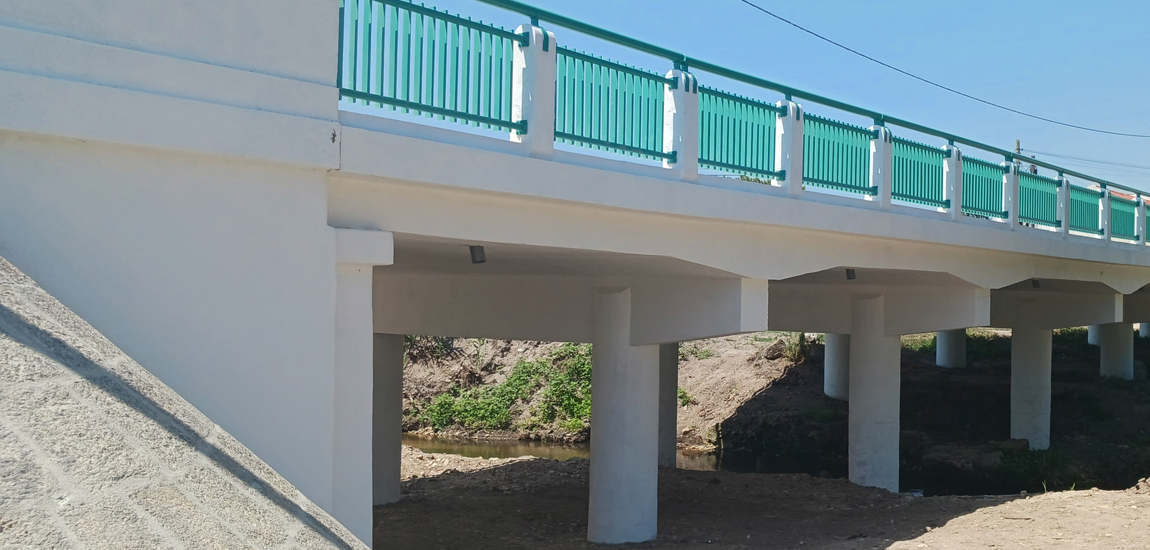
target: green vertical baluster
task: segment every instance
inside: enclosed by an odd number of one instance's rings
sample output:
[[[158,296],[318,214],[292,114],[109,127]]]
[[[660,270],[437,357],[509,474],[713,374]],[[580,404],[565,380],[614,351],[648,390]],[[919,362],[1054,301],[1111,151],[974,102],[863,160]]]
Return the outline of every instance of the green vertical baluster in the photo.
[[[427,105],[435,105],[435,100],[434,88],[435,80],[435,61],[437,56],[438,42],[436,41],[438,28],[438,20],[434,18],[427,18],[427,33],[425,37],[426,47],[426,59],[424,71],[423,103]],[[425,113],[426,118],[433,118],[433,114],[429,112]]]
[[[451,23],[448,28],[449,44],[449,61],[446,105],[454,111],[459,112],[460,95],[458,87],[459,83],[460,63],[460,28],[457,24]],[[451,122],[458,122],[458,118],[452,117]]]
[[[388,5],[388,17],[390,25],[388,35],[388,70],[387,96],[391,98],[397,98],[397,74],[399,63],[399,39],[400,25],[398,20],[399,12],[395,6]],[[389,106],[389,110],[395,110],[395,106]]]
[[[411,102],[420,103],[422,94],[422,79],[424,44],[423,38],[424,18],[422,14],[412,14],[412,24],[413,30],[411,42],[412,46],[411,65],[412,73],[410,94],[409,98]],[[415,111],[413,114],[420,115],[421,111]]]
[[[369,84],[366,91],[373,94],[380,94],[382,90],[382,41],[384,29],[384,12],[381,6],[371,2],[371,22],[367,64],[369,68]],[[371,106],[378,107],[383,106],[378,102],[370,102]]]
[[[437,101],[436,105],[444,109],[450,108],[448,96],[447,76],[448,56],[448,37],[450,24],[444,20],[438,27],[438,41],[439,45],[438,68],[437,97]],[[445,116],[439,115],[438,120],[444,120]]]
[[[411,60],[413,56],[412,51],[411,21],[413,14],[405,10],[401,10],[402,18],[402,30],[401,35],[402,51],[400,55],[401,64],[399,69],[400,77],[398,93],[398,99],[410,100],[410,82]],[[400,109],[402,113],[407,113],[409,109]]]
[[[357,50],[355,73],[356,77],[355,86],[356,91],[367,91],[369,87],[370,68],[366,60],[367,48],[370,38],[370,10],[371,0],[361,0],[358,5],[356,36]],[[369,102],[361,101],[361,103],[368,104]]]
[[[585,101],[584,88],[586,72],[590,69],[588,64],[580,60],[576,62],[572,79],[572,91],[573,95],[572,108],[572,133],[581,137],[587,137],[583,123],[585,107],[584,103]]]
[[[492,36],[492,69],[493,79],[492,108],[492,117],[498,119],[503,119],[502,105],[503,103],[503,74],[502,70],[503,64],[503,38]]]
[[[492,114],[491,110],[492,106],[492,84],[493,80],[492,75],[492,37],[489,33],[481,32],[482,40],[481,47],[483,63],[483,77],[481,91],[483,102],[483,106],[480,114],[489,118]],[[489,125],[483,123],[482,127],[489,128]]]

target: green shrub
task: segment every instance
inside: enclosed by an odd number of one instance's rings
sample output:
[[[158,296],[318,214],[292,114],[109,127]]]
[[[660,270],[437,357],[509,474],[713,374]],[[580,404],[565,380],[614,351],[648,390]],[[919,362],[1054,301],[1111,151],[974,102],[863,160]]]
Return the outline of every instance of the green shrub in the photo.
[[[678,398],[679,402],[682,407],[686,407],[691,404],[696,402],[695,397],[680,386],[677,391]]]
[[[702,347],[695,343],[687,345],[680,345],[679,359],[684,360],[690,357],[700,360],[707,359],[715,356],[715,351]]]

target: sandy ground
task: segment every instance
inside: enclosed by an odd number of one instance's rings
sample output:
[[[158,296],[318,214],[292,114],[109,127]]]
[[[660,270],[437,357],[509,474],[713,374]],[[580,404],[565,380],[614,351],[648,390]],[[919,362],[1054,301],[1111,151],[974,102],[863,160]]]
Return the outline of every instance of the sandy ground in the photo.
[[[844,480],[797,475],[661,470],[659,484],[659,532],[657,540],[622,548],[791,548],[798,549],[1053,548],[1150,549],[1150,480],[1126,491],[1087,490],[1024,496],[988,497],[916,497],[854,486]],[[598,547],[585,542],[588,462],[579,458],[561,462],[536,458],[486,459],[424,453],[406,446],[403,451],[403,498],[399,503],[375,508],[375,548],[428,549],[568,549]]]

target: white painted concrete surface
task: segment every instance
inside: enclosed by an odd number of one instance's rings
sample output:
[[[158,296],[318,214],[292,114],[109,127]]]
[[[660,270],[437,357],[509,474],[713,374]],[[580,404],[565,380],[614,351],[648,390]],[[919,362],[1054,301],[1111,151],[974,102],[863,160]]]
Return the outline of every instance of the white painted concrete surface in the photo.
[[[678,386],[679,343],[659,345],[659,421],[658,462],[659,466],[676,467],[677,445],[677,413],[679,405]]]
[[[966,329],[953,329],[955,330],[939,331],[936,335],[936,365],[947,368],[962,368],[966,366],[966,340],[967,336]]]
[[[1012,330],[1011,349],[1011,439],[1028,439],[1030,450],[1044,450],[1050,447],[1050,426],[1052,331],[1048,329],[1016,328]]]
[[[598,290],[594,298],[595,321],[592,357],[593,366],[592,391],[590,489],[588,521],[588,541],[611,544],[648,541],[655,538],[657,526],[657,502],[659,346],[634,346],[630,344],[631,290],[613,288]]]
[[[397,502],[400,498],[402,424],[403,367],[404,363],[404,335],[374,334],[373,345],[373,363],[372,466],[372,505],[379,505]]]
[[[882,331],[884,312],[884,297],[880,295],[857,295],[853,302],[853,320],[850,338],[850,372],[848,436],[848,460],[849,480],[859,485],[883,488],[892,492],[899,492],[899,445],[900,379],[900,337],[888,336]]]
[[[832,333],[825,333],[824,338],[824,393],[829,397],[840,400],[848,400],[849,396],[850,376],[850,334]]]
[[[332,449],[332,497],[331,512],[345,527],[370,546],[372,539],[372,484],[367,481],[372,479],[373,353],[371,318],[372,265],[364,264],[338,264],[337,273],[335,325],[335,369],[334,391],[330,398],[334,412]]]
[[[1121,322],[1099,325],[1100,368],[1100,376],[1105,377],[1110,377],[1133,381],[1133,329],[1130,323]]]

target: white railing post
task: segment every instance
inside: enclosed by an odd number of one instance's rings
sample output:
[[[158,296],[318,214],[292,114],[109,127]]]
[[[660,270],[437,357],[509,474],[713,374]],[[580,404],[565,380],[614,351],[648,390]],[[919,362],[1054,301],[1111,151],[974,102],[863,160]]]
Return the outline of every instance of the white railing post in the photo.
[[[798,104],[789,100],[781,100],[776,105],[781,109],[785,110],[785,115],[777,119],[776,134],[775,170],[783,174],[783,178],[778,184],[787,188],[788,194],[793,197],[797,197],[802,193],[803,181],[803,159],[804,151],[803,108]]]
[[[1135,229],[1137,237],[1137,241],[1139,245],[1145,246],[1147,241],[1147,231],[1146,227],[1147,217],[1147,212],[1145,198],[1137,194],[1135,198],[1137,204],[1136,209]]]
[[[962,154],[960,149],[951,144],[943,148],[950,154],[944,160],[943,181],[944,200],[950,200],[950,215],[953,220],[961,220],[963,216],[962,211]]]
[[[677,68],[667,73],[666,77],[675,81],[675,87],[665,86],[664,111],[663,151],[676,153],[675,162],[665,159],[662,166],[671,170],[677,179],[690,182],[697,180],[699,164],[699,104],[697,79],[691,74]]]
[[[1009,230],[1017,230],[1020,224],[1019,219],[1019,179],[1017,169],[1017,165],[1010,161],[1004,162],[1003,189],[1003,211],[1007,212],[1007,223],[1010,225]]]
[[[513,122],[527,121],[527,132],[512,131],[510,137],[511,141],[524,144],[530,157],[549,158],[554,150],[556,63],[556,43],[554,34],[535,25],[520,25],[516,30],[517,35],[527,34],[528,45],[518,45],[514,50],[511,118]]]
[[[1105,186],[1106,185],[1100,185],[1099,214],[1100,217],[1099,226],[1101,233],[1100,237],[1105,241],[1109,242],[1111,239],[1110,227],[1111,215],[1111,194]]]
[[[1058,215],[1062,221],[1059,230],[1064,238],[1070,235],[1070,206],[1071,202],[1070,195],[1070,181],[1064,177],[1059,176],[1060,186],[1058,192]]]
[[[874,125],[869,128],[876,136],[870,140],[870,168],[869,183],[871,187],[877,187],[877,195],[869,200],[877,201],[880,209],[889,209],[891,205],[893,154],[892,140],[893,136],[889,129],[883,126]]]

